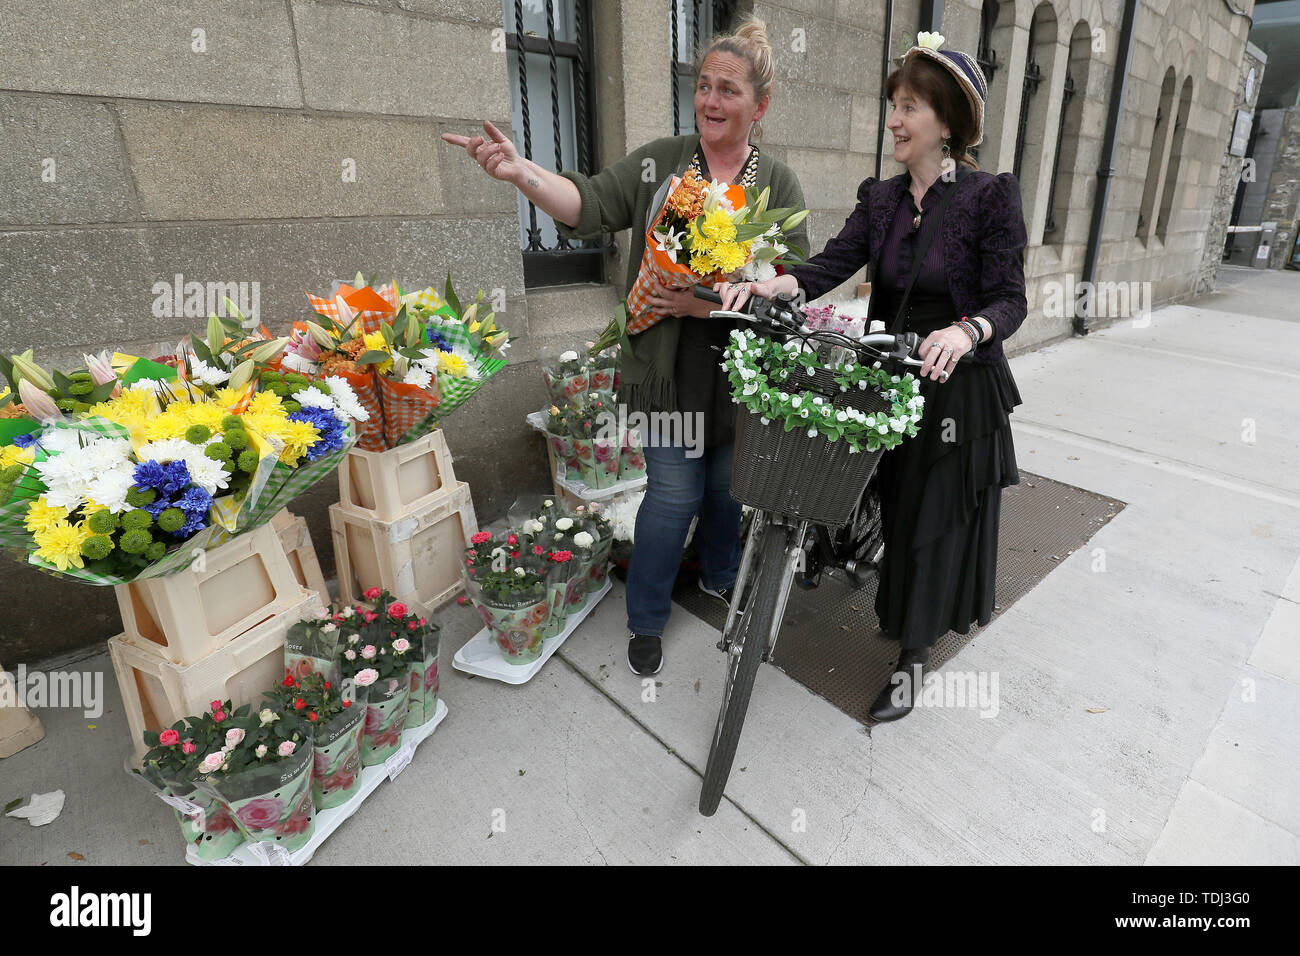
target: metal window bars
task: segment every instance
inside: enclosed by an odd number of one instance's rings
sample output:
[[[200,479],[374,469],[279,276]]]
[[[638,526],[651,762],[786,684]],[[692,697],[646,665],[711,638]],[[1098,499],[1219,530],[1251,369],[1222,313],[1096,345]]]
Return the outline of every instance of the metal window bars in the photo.
[[[688,109],[683,117],[682,99],[684,90],[693,90],[695,68],[694,59],[699,53],[701,35],[707,38],[717,32],[728,28],[737,5],[735,0],[712,0],[707,5],[701,0],[670,0],[670,83],[673,118],[673,136],[695,130],[693,111]],[[686,57],[682,57],[681,42],[688,30],[691,36],[691,45]],[[687,125],[682,125],[685,118]]]
[[[1055,201],[1060,165],[1067,112],[1068,107],[1075,93],[1075,85],[1071,74],[1067,68],[1064,83],[1055,151],[1051,175],[1047,208],[1047,217],[1044,229],[1044,234],[1050,234],[1056,231],[1055,212]]]
[[[588,73],[593,58],[590,43],[591,0],[528,0],[529,13],[545,13],[545,37],[526,27],[524,0],[503,0],[506,25],[514,30],[505,36],[507,50],[514,50],[516,117],[522,132],[524,157],[534,159],[533,125],[536,115],[530,102],[530,86],[549,83],[552,153],[542,159],[557,170],[569,168],[589,174],[595,171],[593,114]],[[602,282],[604,277],[604,253],[613,245],[608,239],[571,241],[556,231],[554,244],[548,248],[542,234],[555,228],[545,213],[521,197],[522,241],[525,285],[533,287],[570,282]],[[566,130],[573,130],[569,149],[565,150]],[[556,33],[559,24],[568,25],[564,37]]]
[[[1036,92],[1042,80],[1042,70],[1035,58],[1034,39],[1034,28],[1037,22],[1037,16],[1031,22],[1028,40],[1027,58],[1023,82],[1013,172],[1018,182],[1021,178],[1022,164],[1031,99]]]

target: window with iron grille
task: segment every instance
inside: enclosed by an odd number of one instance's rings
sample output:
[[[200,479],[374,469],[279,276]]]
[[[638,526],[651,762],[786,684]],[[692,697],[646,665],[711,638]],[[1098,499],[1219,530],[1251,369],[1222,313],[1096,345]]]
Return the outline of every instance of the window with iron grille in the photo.
[[[673,106],[673,135],[696,132],[694,108],[695,60],[702,42],[706,43],[715,33],[725,31],[729,26],[737,3],[699,0],[670,0],[670,60],[671,98]]]
[[[999,0],[983,0],[981,11],[981,23],[977,51],[977,62],[984,76],[986,88],[991,89],[994,75],[999,66],[997,53],[993,46],[993,34],[999,14]],[[970,156],[978,162],[979,158],[979,147],[973,146],[968,149]]]
[[[516,149],[541,166],[556,171],[571,169],[590,174],[595,171],[593,107],[591,74],[591,0],[503,0],[512,112]],[[525,285],[532,288],[569,282],[604,282],[604,256],[610,243],[593,240],[571,241],[558,234],[553,219],[518,193]]]

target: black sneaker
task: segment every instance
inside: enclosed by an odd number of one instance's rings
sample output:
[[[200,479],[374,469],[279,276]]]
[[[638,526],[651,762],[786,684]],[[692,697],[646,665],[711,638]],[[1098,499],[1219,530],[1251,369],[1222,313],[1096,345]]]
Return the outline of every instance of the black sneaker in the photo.
[[[663,661],[660,636],[630,634],[628,648],[628,664],[633,673],[640,676],[655,675],[662,669]]]
[[[699,589],[704,593],[720,600],[729,607],[731,603],[734,593],[734,587],[729,587],[718,589],[709,588],[704,585],[701,579],[697,581]]]

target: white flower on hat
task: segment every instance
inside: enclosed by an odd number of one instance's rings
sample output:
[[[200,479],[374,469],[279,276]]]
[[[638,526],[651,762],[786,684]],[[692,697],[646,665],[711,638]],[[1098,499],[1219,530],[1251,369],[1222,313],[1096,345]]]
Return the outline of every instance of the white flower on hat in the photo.
[[[937,50],[943,46],[945,39],[943,35],[936,32],[926,32],[922,31],[917,34],[916,45],[922,47]]]

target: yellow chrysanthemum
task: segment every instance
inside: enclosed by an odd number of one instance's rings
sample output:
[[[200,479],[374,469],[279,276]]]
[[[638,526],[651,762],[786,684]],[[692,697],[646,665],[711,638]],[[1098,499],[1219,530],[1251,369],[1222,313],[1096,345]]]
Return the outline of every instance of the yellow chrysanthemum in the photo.
[[[719,207],[704,215],[704,221],[700,229],[704,236],[720,242],[731,242],[735,240],[736,234],[736,228],[729,214],[723,208]]]
[[[690,248],[693,253],[702,253],[707,254],[715,247],[716,241],[700,232],[693,220],[689,225],[688,229],[690,240]]]
[[[726,274],[733,272],[746,264],[749,252],[749,243],[733,243],[720,243],[710,252],[710,257],[719,272]]]
[[[141,431],[149,420],[159,413],[159,403],[152,391],[143,388],[137,389],[126,388],[115,398],[94,405],[88,412],[88,416],[100,416],[128,428],[133,435]]]
[[[66,522],[69,515],[68,509],[58,506],[49,505],[43,495],[30,505],[25,521],[26,530],[33,532],[46,531],[61,522]]]
[[[284,415],[282,403],[279,397],[274,392],[263,391],[255,394],[250,403],[248,410],[252,414],[267,413]]]
[[[468,367],[467,362],[459,356],[450,352],[442,352],[439,356],[438,371],[460,379],[466,376]]]
[[[192,402],[181,400],[170,403],[162,413],[150,419],[143,427],[143,434],[147,442],[169,438],[182,438],[192,425],[201,424],[214,432],[219,430],[221,421],[227,412],[220,406],[208,401]]]
[[[34,539],[38,547],[35,553],[37,557],[54,565],[61,571],[66,571],[71,565],[80,568],[85,566],[80,546],[91,533],[83,522],[75,526],[65,521],[59,521],[46,529],[35,532]]]
[[[220,389],[214,394],[212,402],[226,413],[232,408],[239,404],[243,400],[246,390],[226,387]]]
[[[701,276],[706,276],[716,270],[711,256],[707,253],[697,251],[692,253],[689,264],[692,271]]]
[[[378,331],[367,333],[363,337],[363,343],[367,350],[379,351],[391,355],[391,349],[382,333]],[[381,373],[389,372],[394,366],[391,357],[386,360],[375,365],[376,370]]]
[[[306,453],[307,449],[319,439],[320,434],[318,429],[308,422],[290,420],[279,434],[285,444],[279,456],[280,460],[291,467],[297,466],[298,462]]]
[[[0,446],[0,470],[4,470],[15,464],[29,465],[33,462],[35,453],[33,448],[20,448],[14,445]]]

